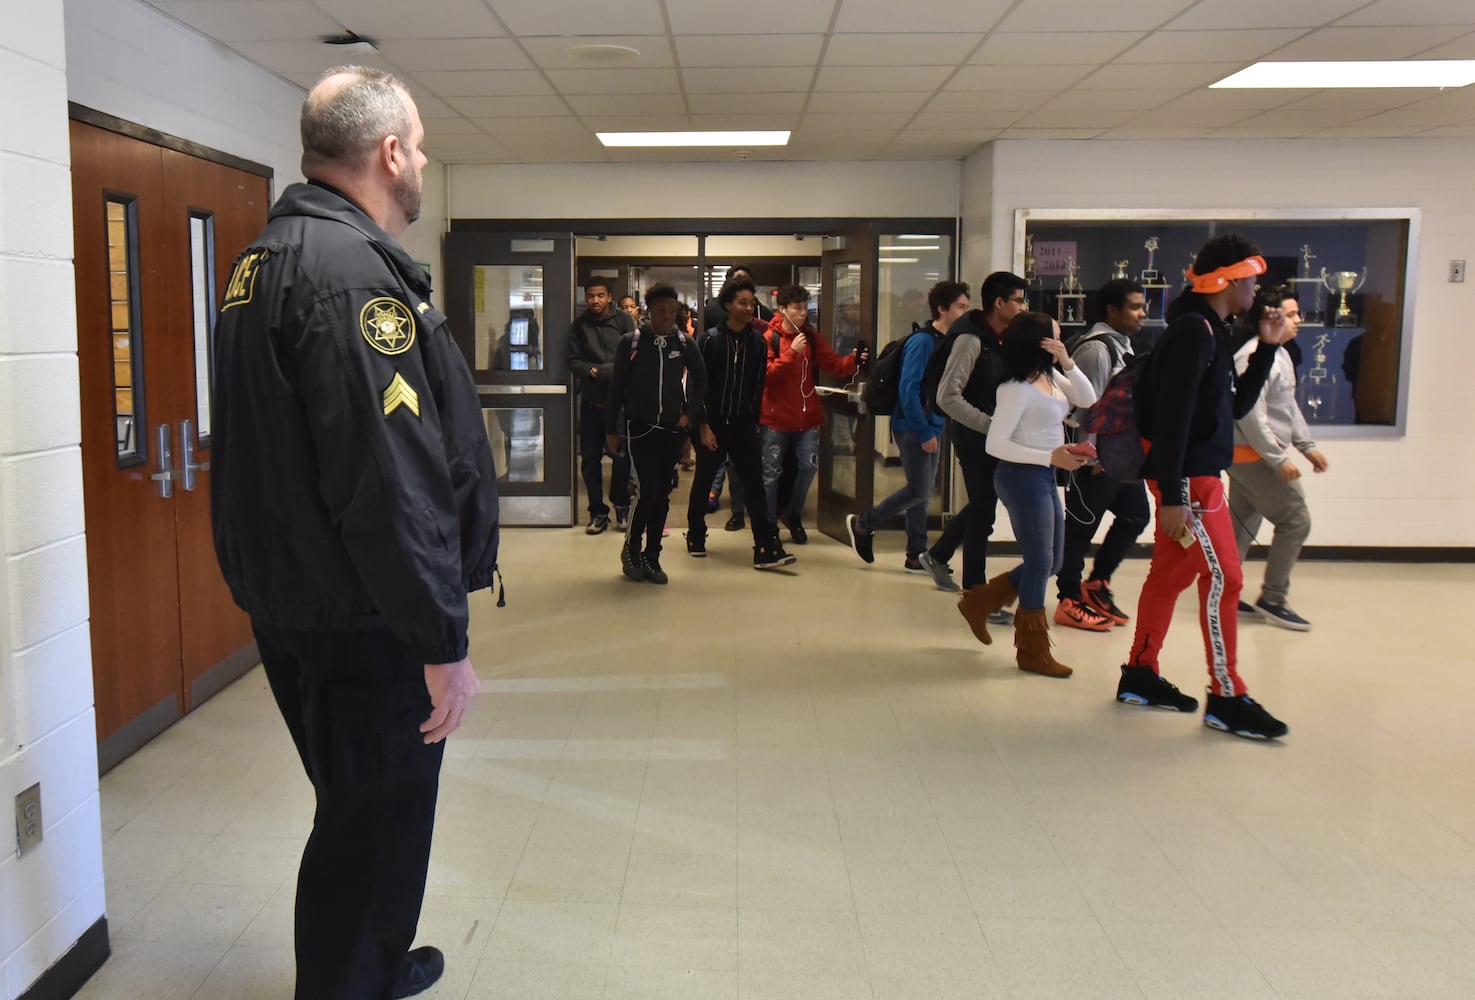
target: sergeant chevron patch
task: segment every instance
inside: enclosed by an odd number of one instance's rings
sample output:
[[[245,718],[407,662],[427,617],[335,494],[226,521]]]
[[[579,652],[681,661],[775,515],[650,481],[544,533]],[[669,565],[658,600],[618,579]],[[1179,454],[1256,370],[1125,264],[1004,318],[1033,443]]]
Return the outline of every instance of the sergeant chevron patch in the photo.
[[[393,379],[383,391],[383,410],[386,418],[402,406],[406,407],[418,418],[420,414],[418,394],[397,370]]]

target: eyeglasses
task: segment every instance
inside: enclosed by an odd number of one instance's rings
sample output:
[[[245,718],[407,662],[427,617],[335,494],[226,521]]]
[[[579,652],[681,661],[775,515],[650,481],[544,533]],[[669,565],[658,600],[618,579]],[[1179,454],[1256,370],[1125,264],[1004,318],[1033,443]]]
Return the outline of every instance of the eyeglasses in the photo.
[[[1028,300],[1026,296],[1020,296],[1018,297],[1011,297],[1005,300],[1007,303],[1028,306]]]

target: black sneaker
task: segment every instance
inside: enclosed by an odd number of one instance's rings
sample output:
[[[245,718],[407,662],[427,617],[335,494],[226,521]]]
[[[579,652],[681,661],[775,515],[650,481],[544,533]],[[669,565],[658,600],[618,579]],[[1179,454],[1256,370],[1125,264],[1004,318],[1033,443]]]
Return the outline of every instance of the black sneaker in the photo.
[[[920,575],[930,575],[930,571],[921,561],[918,557],[906,556],[903,567],[905,572]]]
[[[1311,623],[1296,613],[1285,604],[1272,604],[1262,599],[1255,603],[1253,607],[1260,617],[1270,624],[1283,628],[1296,631],[1306,632],[1311,630]]]
[[[392,996],[396,1000],[415,996],[431,988],[443,975],[445,964],[443,955],[437,948],[426,946],[408,952],[402,962],[394,982]]]
[[[869,533],[865,533],[860,530],[858,515],[851,514],[846,516],[845,522],[851,546],[864,563],[869,564],[874,563],[873,536]]]
[[[586,529],[586,535],[597,535],[606,531],[609,526],[609,517],[607,513],[605,514],[593,514]]]
[[[744,530],[746,526],[744,513],[740,510],[734,510],[724,526],[724,530],[730,532],[735,532]]]
[[[754,548],[753,563],[755,570],[770,570],[793,564],[796,560],[795,556],[786,552],[780,544],[775,543],[769,546],[758,546]]]
[[[689,531],[686,536],[686,546],[689,555],[695,558],[705,558],[707,554],[705,543],[705,534],[696,534]]]
[[[1188,713],[1197,711],[1198,700],[1184,694],[1174,685],[1163,678],[1150,667],[1122,665],[1116,700],[1120,703],[1145,707],[1156,707]]]
[[[781,515],[781,522],[789,531],[791,539],[795,544],[803,545],[808,543],[808,534],[802,524],[799,515]]]
[[[663,585],[668,584],[668,576],[660,567],[658,555],[646,554],[641,559],[644,579],[656,584]]]
[[[1255,606],[1240,599],[1238,603],[1237,612],[1239,618],[1244,619],[1256,619],[1260,618],[1260,613]]]
[[[631,540],[627,540],[626,544],[622,546],[621,555],[622,572],[626,578],[635,581],[642,581],[646,578],[644,572],[640,555],[632,549]]]
[[[616,529],[622,533],[628,531],[630,514],[630,508],[627,504],[626,506],[617,506],[614,508],[615,512],[615,523]]]
[[[1206,727],[1250,739],[1275,739],[1288,734],[1288,726],[1272,716],[1260,705],[1247,695],[1236,697],[1208,694],[1203,723]]]

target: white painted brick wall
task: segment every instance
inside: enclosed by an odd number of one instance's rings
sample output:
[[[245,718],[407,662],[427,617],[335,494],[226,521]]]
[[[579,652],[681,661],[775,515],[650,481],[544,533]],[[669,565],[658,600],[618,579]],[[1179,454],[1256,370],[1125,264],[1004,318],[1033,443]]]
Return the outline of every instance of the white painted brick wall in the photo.
[[[43,793],[44,841],[22,860],[6,849],[0,856],[0,998],[10,1000],[23,992],[104,913],[101,844],[80,473],[77,367],[63,17],[61,0],[35,0],[20,15],[0,13],[0,91],[7,95],[6,123],[0,134],[0,804],[5,840],[11,836],[10,804],[17,792],[40,780]]]

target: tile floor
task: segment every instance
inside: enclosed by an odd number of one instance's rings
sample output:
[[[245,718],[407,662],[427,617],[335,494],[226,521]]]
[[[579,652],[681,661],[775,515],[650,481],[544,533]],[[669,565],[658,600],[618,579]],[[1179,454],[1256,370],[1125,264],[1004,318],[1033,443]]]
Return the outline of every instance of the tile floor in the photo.
[[[1007,641],[979,648],[946,596],[900,570],[900,534],[883,534],[877,564],[865,569],[846,548],[815,533],[791,575],[753,573],[747,536],[723,534],[715,517],[708,560],[690,560],[672,531],[667,589],[619,580],[616,536],[586,538],[579,529],[507,532],[508,608],[475,598],[473,652],[485,684],[474,714],[450,742],[421,938],[446,950],[449,972],[428,998],[829,1000],[1324,998],[1470,998],[1475,992],[1475,655],[1452,595],[1471,594],[1475,567],[1306,564],[1297,571],[1294,606],[1317,625],[1308,636],[1247,624],[1239,647],[1250,690],[1292,726],[1282,745],[1260,745],[1203,730],[1198,718],[1117,707],[1111,695],[1130,634],[1057,633],[1060,657],[1079,671],[1067,682],[1019,674]],[[112,958],[82,992],[83,998],[288,998],[292,992],[291,905],[296,858],[310,821],[311,794],[258,670],[167,732],[101,782]],[[1205,680],[1193,602],[1184,599],[1168,650],[1169,677],[1193,691]],[[1131,561],[1116,581],[1130,608],[1146,564]]]

